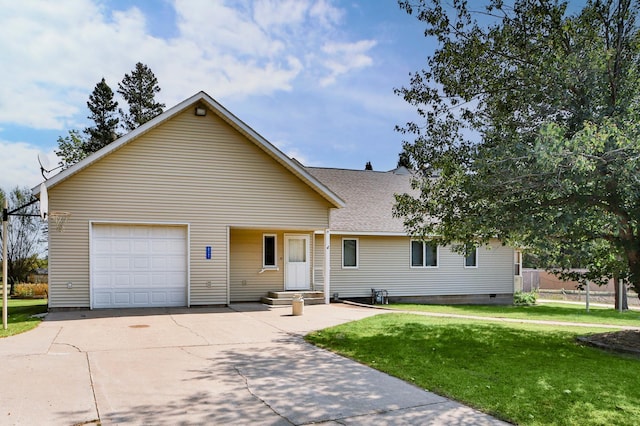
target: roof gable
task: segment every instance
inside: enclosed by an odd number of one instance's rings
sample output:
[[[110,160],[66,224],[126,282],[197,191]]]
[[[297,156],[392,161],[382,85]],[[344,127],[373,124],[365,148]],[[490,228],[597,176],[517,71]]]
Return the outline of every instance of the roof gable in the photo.
[[[201,91],[168,110],[96,152],[87,157],[71,167],[48,179],[46,183],[47,188],[52,188],[72,176],[110,154],[137,139],[142,135],[190,108],[204,107],[222,119],[284,167],[334,206],[339,207],[344,207],[344,201],[334,193],[296,161],[290,158],[269,142],[245,123],[204,92]],[[32,193],[38,197],[40,191],[40,185],[32,189]]]

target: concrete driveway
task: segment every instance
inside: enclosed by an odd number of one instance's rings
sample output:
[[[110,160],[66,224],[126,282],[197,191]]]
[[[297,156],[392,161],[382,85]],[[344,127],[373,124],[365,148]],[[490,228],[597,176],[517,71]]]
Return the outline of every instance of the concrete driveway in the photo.
[[[296,425],[313,423],[350,425],[421,424],[471,425],[504,424],[491,417],[339,356],[305,343],[301,337],[310,331],[376,314],[380,311],[338,304],[306,306],[303,316],[291,317],[291,308],[271,308],[257,304],[241,304],[226,308],[159,309],[52,312],[36,330],[0,340],[0,424],[143,424],[164,425],[187,424],[229,424]]]

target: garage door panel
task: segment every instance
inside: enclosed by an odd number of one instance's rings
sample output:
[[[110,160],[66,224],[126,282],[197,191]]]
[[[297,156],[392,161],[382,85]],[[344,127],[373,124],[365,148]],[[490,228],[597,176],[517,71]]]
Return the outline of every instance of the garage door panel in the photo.
[[[95,254],[99,254],[112,253],[113,251],[111,241],[103,238],[94,238],[93,249],[93,250]]]
[[[96,224],[92,228],[92,250],[91,254],[92,276],[92,292],[93,307],[101,308],[116,307],[169,306],[187,306],[187,235],[185,226],[167,226],[161,225],[145,226],[117,224],[109,225]]]
[[[156,254],[163,253],[161,254],[179,255],[183,255],[186,251],[186,243],[182,240],[154,240],[150,249],[152,253]]]
[[[150,265],[149,258],[147,257],[136,256],[133,260],[133,266],[135,270],[139,270],[142,269],[147,271]]]
[[[133,277],[133,285],[136,287],[148,287],[152,285],[151,278],[149,274],[134,274]]]
[[[152,227],[146,226],[132,226],[130,229],[130,237],[146,238],[150,236],[153,231],[154,234],[158,234],[162,231],[158,229],[153,229]]]
[[[165,240],[153,240],[151,250],[153,254],[160,253],[168,253],[169,247],[170,246],[169,241]]]
[[[130,274],[115,273],[111,275],[112,279],[112,286],[115,287],[130,287],[132,282],[130,275]]]
[[[178,303],[182,296],[179,292],[177,292],[173,291],[175,292],[170,292],[168,293],[169,299],[169,303],[174,304]]]
[[[110,274],[102,274],[96,273],[98,274],[94,274],[93,279],[93,283],[92,283],[95,288],[101,288],[99,287],[107,288],[111,287],[112,279],[112,278]]]
[[[170,274],[165,274],[163,278],[164,282],[163,286],[169,288],[173,288],[180,287],[185,285],[183,276],[179,274],[173,273],[168,273]]]
[[[166,227],[160,230],[159,229],[158,235],[164,238],[182,240],[183,238],[182,230],[178,227]]]
[[[137,255],[138,254],[146,254],[150,252],[150,241],[138,240],[134,240],[133,243],[132,253]]]
[[[113,293],[113,303],[116,305],[126,305],[131,303],[131,297],[129,292],[117,292],[117,291]]]
[[[98,256],[94,257],[94,264],[93,262],[94,271],[100,272],[101,271],[108,271],[112,270],[112,265],[111,258],[109,257],[96,257]]]
[[[92,236],[95,238],[110,237],[112,233],[112,229],[111,226],[103,225],[99,227],[94,226],[92,229]]]
[[[152,270],[156,271],[160,271],[171,272],[176,271],[180,272],[184,269],[184,265],[186,261],[185,257],[171,256],[154,256],[151,260],[152,264],[151,265]]]
[[[143,305],[149,305],[150,303],[149,292],[142,292],[138,291],[133,293],[133,304],[138,306]]]
[[[163,273],[162,274],[158,273],[153,273],[151,276],[151,280],[156,287],[166,287],[168,286],[170,281],[167,279],[167,275]]]
[[[111,270],[116,271],[129,271],[131,268],[131,263],[132,259],[130,257],[114,256],[110,259],[112,264]]]
[[[164,304],[168,302],[167,292],[152,292],[152,302],[155,304]]]
[[[186,258],[181,256],[171,256],[166,259],[167,270],[170,271],[180,271],[181,267],[185,264],[186,260]]]
[[[104,236],[119,238],[129,238],[130,236],[132,227],[117,225],[104,225],[107,229]]]
[[[94,298],[94,302],[97,308],[98,307],[108,307],[112,305],[113,305],[112,298],[112,293],[96,292],[95,291]]]

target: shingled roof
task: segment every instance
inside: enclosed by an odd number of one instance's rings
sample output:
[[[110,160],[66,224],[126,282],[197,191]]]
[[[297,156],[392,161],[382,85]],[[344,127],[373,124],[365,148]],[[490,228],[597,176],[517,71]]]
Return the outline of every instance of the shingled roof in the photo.
[[[380,172],[364,170],[353,170],[326,168],[305,167],[307,171],[345,201],[346,207],[331,210],[330,223],[332,232],[367,233],[382,233],[405,234],[402,219],[393,217],[393,207],[395,203],[394,194],[413,193],[410,183],[412,176],[407,169],[401,168],[386,172]]]

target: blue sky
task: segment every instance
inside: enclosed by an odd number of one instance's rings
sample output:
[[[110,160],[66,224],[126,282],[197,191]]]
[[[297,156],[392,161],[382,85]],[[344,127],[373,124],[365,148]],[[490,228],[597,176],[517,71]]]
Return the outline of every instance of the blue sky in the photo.
[[[57,163],[53,150],[57,148],[57,138],[72,129],[82,129],[88,126],[86,102],[96,83],[103,77],[115,92],[125,73],[129,73],[138,61],[152,68],[162,90],[156,99],[170,107],[203,89],[281,150],[306,165],[360,169],[370,160],[377,171],[395,168],[403,137],[393,127],[416,118],[414,110],[392,91],[409,83],[409,73],[422,68],[432,47],[423,35],[423,25],[400,9],[395,0],[227,0],[160,0],[150,1],[118,0],[92,0],[28,1],[0,0],[0,81],[0,188],[7,190],[17,185],[32,187],[41,181],[37,159],[38,151],[48,156],[51,164]]]

